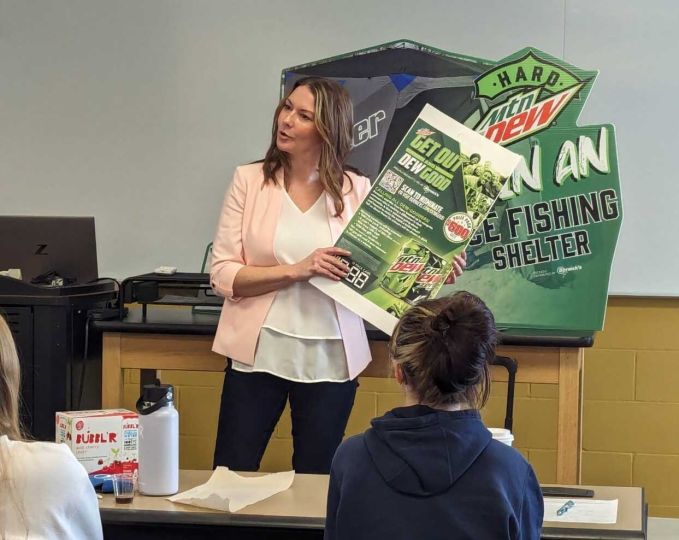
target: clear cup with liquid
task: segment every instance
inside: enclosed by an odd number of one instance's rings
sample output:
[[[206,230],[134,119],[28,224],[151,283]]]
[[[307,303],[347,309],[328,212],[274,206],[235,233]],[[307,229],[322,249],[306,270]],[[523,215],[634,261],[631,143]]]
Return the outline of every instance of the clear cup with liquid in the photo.
[[[133,501],[135,488],[135,479],[133,473],[121,473],[119,474],[114,474],[112,480],[115,499],[116,503],[123,504],[128,504]]]

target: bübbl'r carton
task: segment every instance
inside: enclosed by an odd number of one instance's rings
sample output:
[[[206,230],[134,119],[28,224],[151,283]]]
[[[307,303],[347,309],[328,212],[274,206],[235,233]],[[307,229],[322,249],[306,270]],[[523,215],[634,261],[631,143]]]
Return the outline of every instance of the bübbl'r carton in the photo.
[[[138,467],[138,437],[139,425],[137,413],[124,409],[56,412],[56,442],[67,444],[77,459],[82,464],[89,474],[113,474],[126,472],[135,473]]]

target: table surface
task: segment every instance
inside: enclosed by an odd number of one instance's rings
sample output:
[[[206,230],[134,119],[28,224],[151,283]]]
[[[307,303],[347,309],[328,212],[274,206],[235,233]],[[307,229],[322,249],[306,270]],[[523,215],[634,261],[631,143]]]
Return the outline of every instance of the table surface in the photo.
[[[142,321],[142,311],[140,307],[131,307],[123,320],[94,320],[91,325],[100,331],[111,332],[191,334],[196,335],[215,335],[219,316],[218,312],[210,313],[193,312],[189,307],[172,307],[148,305],[146,321]],[[593,332],[522,328],[500,328],[500,343],[504,345],[525,346],[568,347],[576,348],[593,346]],[[389,336],[366,322],[366,331],[370,341],[388,341]]]
[[[283,527],[324,528],[329,476],[325,475],[315,475],[297,474],[291,488],[233,513],[223,512],[170,502],[164,497],[153,497],[136,494],[131,504],[116,504],[113,495],[105,494],[99,502],[103,523],[134,521],[138,523],[149,522],[218,525],[245,525]],[[614,524],[583,524],[544,522],[544,538],[559,537],[551,535],[563,534],[570,536],[569,532],[582,531],[601,531],[601,538],[642,537],[632,535],[644,531],[644,497],[642,487],[577,486],[593,489],[595,493],[594,499],[618,499],[618,522]],[[207,470],[180,470],[180,493],[207,481],[213,471]],[[604,535],[605,530],[617,534],[617,536]],[[238,473],[244,475],[256,475],[261,473]]]
[[[99,502],[103,522],[122,521],[149,522],[158,520],[164,523],[181,523],[263,525],[279,527],[296,527],[323,528],[325,523],[326,501],[329,477],[325,475],[296,474],[291,488],[233,513],[223,512],[170,502],[166,497],[143,496],[137,493],[132,503],[116,504],[113,494],[104,494]],[[183,492],[207,481],[213,472],[208,470],[181,470],[179,481],[179,491]],[[244,476],[253,476],[261,473],[238,473]]]

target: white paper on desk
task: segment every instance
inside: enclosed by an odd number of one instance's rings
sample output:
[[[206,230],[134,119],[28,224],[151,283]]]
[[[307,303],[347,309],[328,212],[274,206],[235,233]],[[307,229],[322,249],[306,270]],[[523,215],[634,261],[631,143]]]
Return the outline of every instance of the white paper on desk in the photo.
[[[602,500],[578,498],[574,499],[548,497],[544,499],[544,521],[557,522],[613,524],[617,522],[618,499]],[[574,504],[569,510],[560,516],[557,515],[557,511],[568,501],[572,501]]]
[[[223,511],[235,512],[249,505],[265,499],[277,493],[287,490],[292,485],[295,475],[294,471],[275,473],[260,476],[244,477],[237,474],[225,467],[217,467],[207,482],[194,488],[168,498],[172,502],[185,504]]]

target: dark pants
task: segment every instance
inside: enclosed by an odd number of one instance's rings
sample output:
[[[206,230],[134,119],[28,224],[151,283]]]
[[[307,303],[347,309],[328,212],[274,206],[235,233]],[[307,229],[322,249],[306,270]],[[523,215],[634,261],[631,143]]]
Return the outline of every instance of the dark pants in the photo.
[[[235,471],[258,471],[262,456],[288,399],[290,400],[293,442],[293,469],[299,473],[328,474],[333,456],[342,439],[354,401],[357,385],[357,380],[338,383],[330,382],[297,383],[265,373],[247,373],[233,370],[230,361],[225,371],[214,459],[214,466],[226,466]]]

